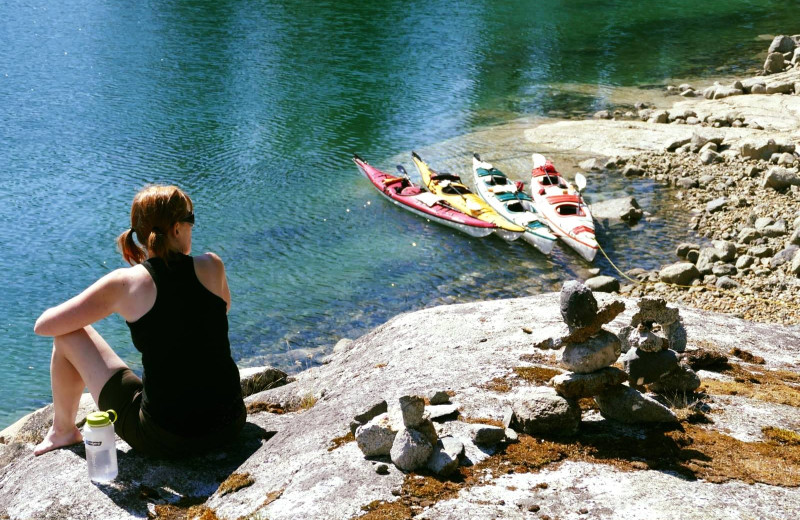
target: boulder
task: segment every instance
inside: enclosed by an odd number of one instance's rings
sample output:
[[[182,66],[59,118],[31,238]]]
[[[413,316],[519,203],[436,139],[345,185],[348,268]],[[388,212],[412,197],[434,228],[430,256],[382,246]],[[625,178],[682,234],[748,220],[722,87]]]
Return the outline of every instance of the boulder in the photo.
[[[769,54],[774,53],[782,53],[793,52],[798,46],[796,41],[792,37],[785,35],[779,35],[775,36],[769,47],[768,52]]]
[[[597,302],[589,288],[577,281],[567,281],[562,287],[560,300],[561,314],[568,326],[573,327],[580,327],[589,324],[594,318],[598,310]]]
[[[440,422],[455,418],[459,414],[458,406],[454,404],[445,404],[441,405],[431,405],[426,407],[427,416],[434,421]]]
[[[427,469],[437,475],[446,476],[451,474],[459,467],[461,458],[463,457],[465,448],[463,443],[459,440],[451,436],[447,436],[439,439],[433,449],[433,453],[428,460],[427,465]]]
[[[589,373],[611,365],[615,362],[621,353],[619,337],[610,332],[604,330],[595,336],[582,343],[568,344],[564,349],[561,356],[561,364],[569,370],[579,373]]]
[[[672,411],[657,401],[627,386],[620,385],[606,391],[595,398],[601,413],[604,417],[626,423],[677,423],[678,419]]]
[[[774,223],[764,227],[761,231],[762,236],[771,237],[776,237],[783,236],[787,234],[787,229],[786,220],[780,219]]]
[[[797,228],[792,234],[788,241],[788,245],[800,245],[800,228]]]
[[[504,421],[505,427],[531,435],[549,434],[554,435],[571,435],[577,432],[580,423],[581,411],[576,401],[559,396],[554,390],[549,388],[535,387],[519,394],[505,414]]]
[[[713,246],[719,253],[719,259],[726,262],[734,260],[736,256],[737,250],[735,244],[729,241],[721,240],[717,240],[712,242]]]
[[[772,188],[778,191],[783,191],[794,185],[800,185],[800,177],[795,169],[788,169],[776,166],[769,169],[766,173],[761,186]]]
[[[665,374],[657,381],[648,386],[650,390],[658,393],[677,392],[693,392],[701,386],[701,381],[698,375],[688,365],[679,364],[676,368]]]
[[[405,395],[399,399],[403,423],[408,428],[412,428],[422,422],[425,407],[424,398],[420,396]]]
[[[736,262],[735,267],[739,270],[750,267],[755,261],[754,257],[745,254],[737,258]]]
[[[717,264],[712,267],[712,274],[719,277],[724,276],[734,275],[738,272],[736,268],[733,264],[727,263],[723,263],[721,264]]]
[[[289,376],[284,372],[274,367],[267,366],[263,367],[256,367],[240,369],[240,381],[243,397],[246,397],[262,391],[282,386],[288,383]]]
[[[800,251],[798,251],[793,258],[789,269],[792,274],[800,276]]]
[[[665,329],[667,340],[667,345],[669,349],[678,352],[684,352],[687,344],[687,332],[682,320],[679,318],[678,320],[668,325],[662,325],[662,329]]]
[[[616,367],[607,367],[591,373],[584,374],[572,373],[567,373],[558,375],[552,378],[548,384],[554,387],[557,393],[563,397],[575,399],[594,396],[609,388],[625,382],[628,378],[627,373]]]
[[[634,328],[628,333],[627,342],[629,348],[637,349],[646,352],[658,352],[665,349],[666,339],[654,333],[643,325],[639,326]]]
[[[725,197],[720,197],[708,202],[705,209],[709,213],[714,213],[720,211],[728,205],[728,199]]]
[[[593,291],[609,293],[618,292],[620,288],[619,280],[611,276],[601,275],[603,276],[597,276],[586,280],[585,285]]]
[[[430,442],[432,446],[435,445],[438,440],[438,435],[434,424],[431,420],[426,418],[413,428],[413,429],[421,434]]]
[[[757,229],[749,227],[744,227],[739,233],[737,239],[738,242],[744,244],[748,244],[760,238],[761,234]]]
[[[709,274],[712,272],[713,266],[717,261],[721,260],[721,252],[715,248],[711,247],[712,248],[704,248],[700,250],[698,258],[695,264],[698,271],[702,274]]]
[[[715,90],[713,94],[713,99],[720,99],[728,97],[740,95],[744,94],[744,90],[730,86],[718,86]]]
[[[412,471],[421,467],[426,464],[433,451],[433,446],[421,433],[413,429],[403,428],[396,435],[390,451],[390,456],[393,463],[400,469],[404,471]]]
[[[782,72],[784,68],[785,64],[785,60],[783,54],[778,52],[772,52],[768,54],[768,55],[766,60],[764,64],[763,70],[765,74],[772,74]]]
[[[768,82],[765,87],[767,94],[789,94],[793,92],[794,88],[794,81],[790,79],[785,80]]]
[[[431,405],[435,405],[450,404],[450,396],[447,391],[440,390],[435,392],[429,396],[429,401]]]
[[[381,456],[389,455],[393,445],[397,432],[392,425],[387,413],[383,413],[357,428],[355,434],[356,441],[359,448],[366,457]]]
[[[470,429],[471,439],[473,443],[479,446],[490,446],[502,442],[506,439],[505,432],[505,428],[492,425],[480,424],[473,424]]]
[[[669,283],[680,285],[687,285],[691,284],[693,280],[700,278],[701,275],[695,265],[689,262],[680,262],[662,268],[659,272],[659,276],[660,280]]]
[[[800,247],[793,245],[791,245],[773,256],[770,260],[770,267],[774,269],[787,263],[787,262],[791,262],[798,250],[800,250]]]
[[[719,289],[729,290],[733,290],[739,288],[740,284],[729,276],[720,276],[715,283],[715,286]]]
[[[750,90],[751,94],[766,94],[766,85],[763,83],[757,83],[752,86]]]
[[[720,162],[722,159],[719,153],[713,150],[707,148],[700,153],[699,160],[701,164],[708,165],[716,162]]]
[[[362,412],[356,415],[350,425],[351,432],[355,434],[359,426],[364,425],[379,415],[387,413],[388,407],[386,401],[384,400],[370,406]]]
[[[621,220],[627,222],[634,223],[639,221],[643,215],[641,207],[633,196],[622,197],[599,202],[593,204],[591,210],[594,218],[600,220],[606,219],[615,220]]]
[[[679,244],[676,249],[676,255],[682,259],[686,259],[689,252],[693,250],[699,251],[700,245],[693,243],[684,243]]]
[[[774,251],[771,246],[765,245],[758,245],[748,249],[747,254],[753,257],[758,258],[764,258],[771,257],[774,255]]]
[[[608,159],[604,157],[595,157],[583,161],[579,163],[579,167],[584,170],[589,171],[599,171],[605,168],[604,166]]]
[[[647,352],[632,348],[620,358],[624,369],[628,375],[629,381],[633,386],[640,386],[652,383],[659,380],[662,376],[675,368],[678,364],[678,358],[675,352],[671,350],[662,350],[658,352]]]
[[[741,156],[746,159],[759,160],[768,160],[772,154],[778,152],[780,148],[778,144],[773,139],[763,138],[755,138],[753,139],[747,139],[741,142],[739,146],[739,151]]]

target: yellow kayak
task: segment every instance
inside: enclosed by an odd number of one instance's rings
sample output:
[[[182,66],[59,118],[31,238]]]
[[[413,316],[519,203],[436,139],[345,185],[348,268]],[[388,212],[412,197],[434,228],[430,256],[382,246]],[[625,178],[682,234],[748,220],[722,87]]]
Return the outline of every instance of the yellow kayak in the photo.
[[[449,205],[466,214],[497,226],[495,233],[508,241],[517,240],[526,229],[509,221],[498,213],[482,199],[471,191],[463,184],[458,176],[450,173],[440,173],[430,168],[419,156],[416,152],[412,152],[412,158],[424,184],[430,192],[444,199]]]

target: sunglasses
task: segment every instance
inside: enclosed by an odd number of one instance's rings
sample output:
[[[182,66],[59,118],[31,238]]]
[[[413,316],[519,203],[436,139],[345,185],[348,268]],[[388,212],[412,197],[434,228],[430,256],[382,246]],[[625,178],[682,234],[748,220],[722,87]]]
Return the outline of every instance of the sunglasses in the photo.
[[[193,211],[191,211],[184,217],[180,219],[180,222],[185,222],[194,225],[195,221],[195,215]]]

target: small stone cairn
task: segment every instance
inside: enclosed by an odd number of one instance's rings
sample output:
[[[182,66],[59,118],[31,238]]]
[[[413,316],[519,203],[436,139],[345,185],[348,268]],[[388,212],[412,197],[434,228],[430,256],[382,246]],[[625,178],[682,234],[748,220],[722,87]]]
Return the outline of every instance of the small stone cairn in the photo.
[[[699,377],[687,366],[679,364],[676,350],[684,351],[686,344],[686,334],[676,309],[668,308],[664,300],[643,299],[629,326],[624,327],[618,336],[603,328],[626,308],[622,301],[613,301],[600,308],[590,289],[575,280],[564,284],[561,293],[561,313],[568,327],[568,334],[560,338],[546,340],[538,344],[539,348],[562,349],[561,364],[570,371],[554,377],[549,383],[558,395],[569,401],[592,396],[604,417],[627,423],[677,423],[676,414],[655,399],[642,393],[647,385],[655,392],[691,392],[699,386]],[[625,354],[621,359],[624,370],[613,366],[624,350]]]
[[[404,395],[399,400],[399,407],[391,410],[384,400],[355,417],[350,426],[358,446],[365,457],[379,459],[388,457],[397,468],[406,472],[424,469],[435,474],[445,476],[456,470],[465,461],[465,450],[470,444],[485,447],[515,439],[515,434],[497,426],[470,423],[465,430],[470,432],[467,438],[446,435],[439,438],[434,421],[443,423],[458,416],[458,406],[451,403],[449,394],[444,391],[435,391],[429,398],[430,406],[426,407],[424,397],[416,395]],[[388,473],[388,466],[380,463],[375,470],[382,475]]]

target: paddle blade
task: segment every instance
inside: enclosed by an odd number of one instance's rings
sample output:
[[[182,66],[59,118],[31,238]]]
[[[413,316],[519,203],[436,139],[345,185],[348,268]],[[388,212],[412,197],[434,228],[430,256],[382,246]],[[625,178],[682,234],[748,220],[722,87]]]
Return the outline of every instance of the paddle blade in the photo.
[[[577,173],[575,177],[575,182],[578,189],[578,191],[583,191],[587,184],[587,180],[583,174],[579,173]]]
[[[533,167],[534,169],[544,167],[546,162],[546,158],[542,155],[537,153],[533,153],[532,155]]]
[[[396,167],[397,170],[403,175],[407,177],[408,177],[407,171],[406,170],[403,165],[399,164]]]

